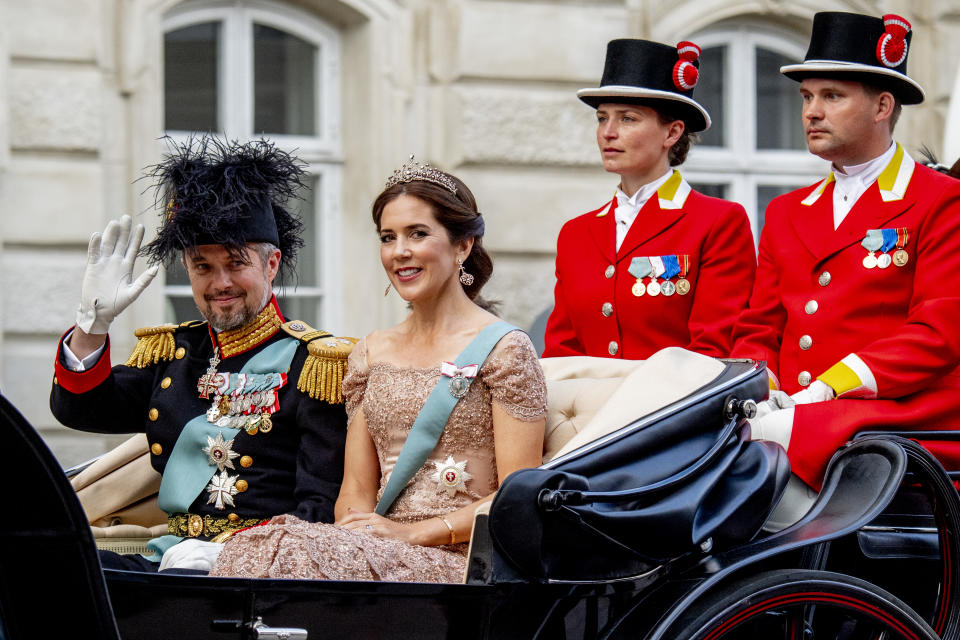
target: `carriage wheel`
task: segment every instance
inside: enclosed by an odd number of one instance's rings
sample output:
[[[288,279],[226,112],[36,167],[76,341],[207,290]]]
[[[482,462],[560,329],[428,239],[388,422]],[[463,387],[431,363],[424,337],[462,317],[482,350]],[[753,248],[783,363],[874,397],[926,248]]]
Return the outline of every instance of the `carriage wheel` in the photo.
[[[669,635],[678,640],[752,640],[756,639],[813,640],[828,638],[832,640],[935,640],[939,637],[922,618],[896,597],[869,583],[846,575],[823,571],[787,569],[770,571],[735,582],[705,598],[679,620],[680,630]]]

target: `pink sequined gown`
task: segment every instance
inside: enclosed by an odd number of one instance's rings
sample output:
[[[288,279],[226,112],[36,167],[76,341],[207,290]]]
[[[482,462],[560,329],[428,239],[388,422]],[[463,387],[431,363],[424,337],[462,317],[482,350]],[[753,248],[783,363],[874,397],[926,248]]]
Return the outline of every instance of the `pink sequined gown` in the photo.
[[[546,388],[535,350],[526,334],[517,330],[507,334],[493,349],[468,392],[456,405],[434,452],[397,498],[386,516],[397,521],[412,522],[449,513],[494,492],[498,486],[492,423],[492,403],[497,402],[508,414],[529,424],[546,416]],[[308,523],[291,516],[277,516],[271,523],[236,534],[224,547],[210,575],[229,576],[345,580],[370,580],[427,582],[461,582],[465,566],[466,543],[439,547],[422,547],[320,523]],[[365,341],[361,340],[351,354],[343,386],[349,418],[359,409],[363,411],[378,454],[381,471],[380,492],[385,485],[404,442],[424,402],[440,376],[440,366],[423,369],[397,367],[385,362],[367,363]],[[446,489],[441,489],[435,476],[438,466],[450,457],[457,463],[466,460],[465,471],[472,476],[465,484],[466,490],[449,495]]]

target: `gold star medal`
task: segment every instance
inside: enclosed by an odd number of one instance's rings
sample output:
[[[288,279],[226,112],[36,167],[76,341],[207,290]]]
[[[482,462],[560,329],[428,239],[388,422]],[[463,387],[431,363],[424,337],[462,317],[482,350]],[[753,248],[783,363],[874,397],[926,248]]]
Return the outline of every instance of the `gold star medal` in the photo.
[[[449,497],[453,497],[459,492],[467,493],[466,482],[472,479],[472,474],[465,471],[467,459],[456,463],[451,455],[443,462],[437,461],[432,461],[437,471],[429,478],[438,483],[437,492],[445,491]]]

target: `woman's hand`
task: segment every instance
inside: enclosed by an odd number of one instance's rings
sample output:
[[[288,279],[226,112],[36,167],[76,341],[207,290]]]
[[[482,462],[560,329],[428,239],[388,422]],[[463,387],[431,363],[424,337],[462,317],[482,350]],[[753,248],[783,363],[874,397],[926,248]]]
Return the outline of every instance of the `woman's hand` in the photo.
[[[336,526],[355,531],[368,533],[384,538],[397,540],[410,544],[423,545],[437,544],[431,540],[436,536],[432,535],[441,529],[448,533],[445,525],[436,518],[432,518],[414,523],[399,523],[372,512],[363,512],[352,508],[347,508],[347,514],[335,523]]]

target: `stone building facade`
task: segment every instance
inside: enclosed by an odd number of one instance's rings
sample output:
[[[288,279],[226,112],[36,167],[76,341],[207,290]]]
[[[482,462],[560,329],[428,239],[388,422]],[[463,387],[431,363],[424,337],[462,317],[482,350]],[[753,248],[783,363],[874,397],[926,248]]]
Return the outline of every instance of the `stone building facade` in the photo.
[[[696,94],[710,109],[716,124],[692,153],[683,172],[702,189],[744,202],[758,231],[764,203],[783,190],[811,182],[825,167],[803,150],[796,88],[775,72],[780,63],[803,57],[812,15],[820,10],[902,14],[914,23],[910,73],[928,91],[925,104],[906,109],[896,136],[915,152],[922,143],[938,153],[960,154],[960,128],[946,126],[949,112],[960,116],[960,105],[951,105],[960,57],[960,12],[952,0],[854,0],[187,0],[0,0],[0,390],[39,428],[65,465],[89,458],[119,439],[71,432],[57,425],[46,407],[55,343],[74,317],[89,234],[125,212],[151,228],[156,222],[152,196],[138,176],[163,153],[165,132],[177,139],[192,129],[213,128],[234,139],[264,134],[307,161],[314,189],[301,206],[310,232],[299,287],[282,290],[291,314],[335,332],[358,336],[401,319],[405,307],[395,295],[387,297],[368,207],[387,177],[410,153],[458,174],[475,192],[488,224],[486,242],[497,263],[487,294],[501,301],[505,319],[527,327],[552,304],[554,243],[562,222],[609,199],[617,182],[602,171],[595,147],[593,112],[575,99],[575,90],[598,83],[608,39],[636,36],[671,43],[690,38],[704,47],[702,82]],[[117,361],[133,347],[133,329],[191,313],[181,274],[161,276],[114,324],[111,334]]]

